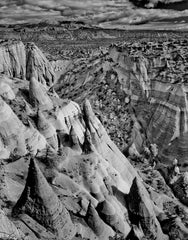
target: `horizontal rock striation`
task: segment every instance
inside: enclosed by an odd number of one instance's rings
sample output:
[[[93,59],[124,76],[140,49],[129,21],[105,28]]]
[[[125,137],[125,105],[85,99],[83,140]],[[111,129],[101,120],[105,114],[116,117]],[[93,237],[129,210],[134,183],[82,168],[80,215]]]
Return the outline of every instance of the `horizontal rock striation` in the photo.
[[[142,135],[139,132],[141,128],[144,132],[149,142],[157,144],[162,161],[169,163],[175,158],[177,158],[183,166],[188,160],[187,155],[188,149],[187,145],[188,119],[188,84],[186,80],[180,80],[173,78],[167,78],[167,76],[161,74],[169,70],[168,61],[174,63],[172,57],[179,56],[178,54],[174,55],[170,52],[168,57],[172,60],[168,60],[161,56],[152,58],[148,56],[144,56],[140,55],[132,57],[129,56],[126,48],[122,51],[115,47],[110,50],[114,64],[116,62],[116,67],[110,62],[110,67],[117,76],[117,80],[120,84],[120,87],[125,94],[125,101],[129,101],[133,109],[133,116],[137,123],[134,127],[134,131],[136,131],[136,139],[133,140],[137,146],[137,150],[140,150],[139,147],[142,143],[142,139],[137,136]],[[146,137],[142,136],[143,140]],[[140,126],[136,127],[138,123]],[[135,134],[132,135],[135,138]]]
[[[156,207],[153,202],[160,201],[153,196],[158,196],[152,187],[152,200],[140,176],[128,160],[117,147],[110,138],[102,123],[103,119],[93,110],[93,106],[87,98],[88,94],[78,97],[80,104],[68,99],[61,99],[63,92],[58,97],[56,90],[60,91],[64,85],[56,85],[50,89],[33,73],[29,83],[23,80],[21,86],[18,78],[14,79],[11,86],[15,95],[15,99],[0,98],[0,111],[1,115],[0,122],[0,158],[2,158],[0,166],[0,176],[6,176],[1,185],[1,198],[8,212],[12,211],[12,222],[25,234],[29,234],[30,239],[97,239],[149,239],[165,240],[169,238],[164,233],[158,221],[162,222],[165,209],[158,203]],[[169,129],[179,136],[178,134],[185,132],[185,124],[178,124],[181,130],[177,133],[169,123],[173,122],[172,111],[168,115],[169,119],[165,120],[164,116],[168,116],[166,110],[160,121],[153,119],[153,125],[143,113],[143,108],[150,113],[152,105],[152,119],[155,111],[161,111],[165,109],[162,103],[166,101],[170,107],[175,105],[183,109],[186,102],[173,97],[182,94],[182,88],[178,88],[166,99],[166,95],[161,94],[164,90],[168,91],[168,85],[159,85],[157,81],[149,81],[148,64],[153,64],[143,59],[133,63],[128,54],[116,48],[112,48],[101,57],[88,65],[93,69],[84,81],[90,84],[100,83],[103,87],[107,82],[115,91],[125,106],[129,102],[131,115],[134,120],[130,134],[135,147],[139,155],[138,142],[147,136],[151,142],[161,139],[160,135],[163,131],[153,131],[154,124],[162,124],[166,126],[163,122],[168,120]],[[70,84],[75,81],[77,91],[81,87],[79,78],[75,79],[72,74]],[[77,73],[82,70],[77,65]],[[168,200],[172,201],[171,197],[166,196]],[[144,128],[146,136],[141,132]],[[110,96],[103,94],[106,99]],[[121,111],[117,104],[117,110]],[[170,142],[172,137],[169,135]],[[112,91],[110,101],[113,95]]]
[[[188,120],[188,104],[187,62],[187,40],[178,40],[174,42],[170,41],[156,43],[155,41],[139,43],[135,41],[126,43],[121,46],[111,46],[107,51],[96,56],[94,60],[88,59],[86,63],[81,61],[72,61],[68,71],[69,73],[61,79],[61,76],[55,87],[60,96],[66,96],[70,95],[82,103],[83,100],[82,93],[92,100],[98,114],[105,123],[110,135],[118,143],[124,142],[124,149],[129,148],[134,142],[138,154],[143,151],[143,146],[152,143],[158,144],[160,159],[165,163],[171,163],[176,157],[183,167],[188,160],[187,156],[188,150],[187,144]]]

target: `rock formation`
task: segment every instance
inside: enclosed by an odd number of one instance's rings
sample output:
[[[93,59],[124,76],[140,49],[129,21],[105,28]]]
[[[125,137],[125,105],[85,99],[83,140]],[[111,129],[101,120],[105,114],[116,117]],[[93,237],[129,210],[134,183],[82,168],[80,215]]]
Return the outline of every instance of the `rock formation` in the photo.
[[[13,216],[16,216],[24,212],[30,216],[38,222],[43,226],[50,229],[51,232],[57,235],[58,239],[72,239],[75,233],[75,229],[73,224],[71,221],[69,214],[49,185],[36,163],[34,159],[31,159],[29,167],[28,176],[26,182],[25,188],[13,210]]]
[[[155,215],[151,201],[149,199],[149,195],[147,191],[145,189],[142,183],[136,178],[135,178],[132,185],[128,196],[127,197],[127,204],[129,215],[130,221],[139,228],[140,226],[145,236],[150,239],[169,239],[168,236],[164,235],[162,231],[161,230],[160,225]]]
[[[23,79],[27,78],[26,77],[26,55],[25,48],[24,44],[20,41],[11,41],[13,40],[7,41],[6,40],[0,42],[0,53],[1,57],[0,64],[0,73],[3,73],[11,77],[17,77]]]
[[[21,156],[26,154],[27,153],[25,145],[25,140],[24,135],[25,127],[21,121],[20,121],[16,115],[5,101],[1,98],[0,99],[0,116],[1,114],[0,123],[0,134],[3,141],[8,148],[10,152],[15,153],[15,155],[17,155]]]
[[[3,82],[0,82],[0,96],[6,99],[12,100],[15,99],[15,95],[13,91],[9,85],[5,82],[1,81]]]
[[[114,236],[115,234],[111,228],[102,221],[97,212],[90,202],[89,204],[85,218],[88,225],[94,232],[99,238],[100,239],[109,239],[110,236]]]
[[[39,110],[38,113],[37,125],[38,129],[40,132],[46,139],[50,146],[56,150],[57,152],[58,148],[58,142],[56,130],[52,124],[46,120],[42,112],[42,111]]]
[[[47,148],[47,141],[45,137],[35,128],[34,127],[30,121],[28,121],[28,127],[26,128],[25,135],[25,140],[27,148],[29,153],[35,156],[37,153]]]
[[[163,49],[169,53],[169,61],[162,55],[150,57],[151,50],[145,53],[137,52],[139,48],[130,46],[130,49],[125,47],[121,49],[115,46],[109,49],[109,56],[113,61],[107,60],[103,62],[103,70],[106,74],[106,80],[108,84],[112,85],[116,92],[117,96],[122,97],[122,104],[128,102],[129,106],[131,106],[131,116],[133,123],[131,141],[130,146],[134,142],[135,153],[142,151],[144,142],[149,142],[158,146],[160,156],[162,161],[169,164],[175,158],[179,159],[182,166],[187,163],[187,154],[188,150],[187,145],[188,114],[187,109],[187,94],[188,88],[187,81],[183,80],[185,75],[184,71],[181,72],[181,79],[178,79],[177,74],[178,68],[175,64],[178,56],[180,58],[178,50],[174,53],[171,49],[171,45],[154,46],[153,51],[157,48],[156,52]],[[111,82],[108,80],[109,72],[114,74],[114,78]],[[176,69],[169,68],[167,64],[175,65]],[[179,64],[183,64],[182,62],[184,58],[182,57]],[[129,57],[128,50],[131,52]],[[98,71],[96,67],[96,72]]]
[[[30,102],[33,106],[38,107],[36,106],[41,107],[47,109],[51,109],[53,108],[53,104],[50,98],[47,94],[47,90],[40,82],[39,83],[33,75],[30,80],[29,90]]]
[[[8,159],[10,155],[10,151],[8,150],[7,146],[5,146],[2,139],[0,139],[0,159]]]
[[[27,57],[26,76],[29,81],[33,75],[33,72],[35,72],[35,74],[36,80],[45,85],[48,84],[46,85],[50,86],[55,83],[56,78],[51,64],[50,63],[39,48],[33,43],[28,43],[26,47]]]
[[[21,239],[19,238],[24,237],[24,234],[16,228],[16,227],[8,218],[2,210],[0,210],[0,223],[1,221],[0,228],[0,238],[3,239]]]
[[[30,80],[34,73],[35,73],[36,80],[45,85],[51,86],[55,82],[56,78],[53,69],[52,65],[50,63],[39,48],[33,43],[29,43],[25,46],[21,41],[17,40],[11,40],[7,41],[5,40],[1,40],[0,45],[0,52],[1,56],[0,67],[0,73],[3,73],[10,77],[15,77]]]
[[[172,188],[173,190],[175,195],[179,198],[181,202],[185,204],[187,207],[188,205],[188,172],[184,172],[186,173],[182,173],[177,180],[177,181],[172,184]]]
[[[81,60],[70,66],[70,73],[62,80],[49,89],[47,85],[53,82],[52,74],[49,77],[50,66],[33,45],[28,45],[29,63],[29,82],[15,77],[10,81],[2,81],[12,87],[15,97],[4,97],[10,95],[6,93],[0,101],[0,205],[7,214],[12,210],[12,224],[30,239],[104,239],[146,239],[167,240],[169,235],[170,239],[175,240],[173,229],[180,227],[178,238],[186,239],[187,234],[186,229],[187,213],[166,185],[165,181],[158,171],[144,164],[149,164],[142,151],[146,140],[152,143],[157,143],[161,157],[167,152],[162,143],[174,142],[173,138],[184,139],[184,149],[186,149],[186,97],[186,85],[173,83],[174,92],[170,91],[171,84],[153,80],[155,72],[150,73],[148,67],[159,65],[159,60],[151,62],[146,58],[130,59],[129,54],[124,48],[113,47],[103,55],[89,59]],[[105,129],[103,124],[119,124],[117,116],[121,118],[121,123],[129,121],[129,135],[130,139],[127,144],[134,154],[137,150],[136,158],[132,163],[141,169],[136,169],[110,138],[108,133],[112,133],[110,128]],[[174,183],[173,190],[187,196],[174,185],[183,186],[187,179],[185,173]],[[61,98],[63,91],[67,89],[73,100],[74,90],[78,94],[75,101]],[[101,94],[103,98],[95,102],[100,87],[108,90],[110,85],[111,90]],[[173,223],[168,207],[176,211],[175,223]],[[86,72],[87,76],[84,82],[81,74]],[[105,107],[110,109],[110,114],[106,115]],[[114,103],[115,98],[115,108],[110,108]],[[115,112],[124,113],[116,116]],[[57,91],[60,97],[54,92],[53,88]],[[185,150],[182,154],[186,160]],[[80,92],[83,86],[87,89]],[[32,60],[36,60],[37,68]],[[82,63],[86,65],[84,72]],[[118,134],[118,126],[114,131]],[[153,128],[158,126],[158,132]],[[88,92],[91,87],[93,93]],[[95,91],[96,85],[100,86]],[[102,107],[100,112],[97,107]],[[39,65],[45,67],[40,69]],[[148,155],[152,152],[148,150]]]

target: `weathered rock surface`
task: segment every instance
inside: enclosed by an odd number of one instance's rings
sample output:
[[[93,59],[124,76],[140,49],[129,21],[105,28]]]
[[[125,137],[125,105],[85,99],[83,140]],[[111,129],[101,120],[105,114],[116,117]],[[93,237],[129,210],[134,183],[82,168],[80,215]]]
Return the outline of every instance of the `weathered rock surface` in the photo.
[[[12,239],[16,240],[17,239],[21,239],[21,237],[24,237],[24,234],[16,228],[16,227],[8,218],[5,213],[1,210],[0,211],[0,238],[3,239]]]
[[[1,114],[0,123],[0,134],[3,141],[8,148],[10,152],[15,153],[15,155],[17,155],[21,156],[26,154],[27,153],[25,143],[24,135],[25,127],[21,121],[20,121],[16,115],[5,101],[0,97],[0,116]]]
[[[33,71],[35,74],[36,80],[43,84],[48,84],[46,85],[51,86],[55,81],[55,74],[53,68],[51,64],[47,59],[39,48],[33,43],[29,43],[26,47],[26,57],[27,61],[26,72],[26,76],[29,81],[33,75]]]
[[[8,41],[3,41],[1,42],[0,43],[0,52],[1,56],[0,65],[0,73],[3,73],[11,77],[17,77],[23,79],[25,79],[26,75],[26,55],[25,48],[24,44],[20,41],[14,41],[6,42]]]
[[[172,188],[174,192],[175,195],[179,198],[181,202],[185,204],[187,207],[188,205],[188,172],[184,172],[186,173],[182,173],[182,174],[177,180],[177,181],[172,184]]]
[[[58,239],[71,239],[75,234],[75,230],[69,214],[49,185],[39,168],[33,159],[31,159],[29,167],[28,176],[26,182],[25,188],[13,210],[13,216],[16,216],[22,213],[26,213],[27,214],[38,222],[43,226],[48,229],[58,237]]]
[[[168,236],[164,235],[162,231],[161,230],[160,225],[156,217],[155,216],[154,208],[151,201],[148,193],[144,187],[142,183],[135,178],[132,185],[128,196],[127,197],[127,204],[129,215],[130,221],[139,228],[140,227],[146,237],[150,239],[169,239]]]
[[[59,83],[55,88],[61,96],[65,96],[70,95],[76,97],[77,101],[82,101],[82,97],[81,92],[85,89],[94,89],[93,91],[89,91],[85,94],[91,99],[101,118],[105,123],[110,121],[110,126],[106,124],[110,135],[117,143],[124,142],[124,149],[133,146],[133,150],[139,154],[143,149],[144,144],[156,144],[158,148],[161,161],[167,164],[171,163],[176,157],[183,168],[186,164],[188,160],[187,133],[188,129],[187,94],[188,89],[186,68],[187,64],[187,41],[182,40],[172,41],[161,43],[152,42],[135,43],[126,43],[120,47],[116,46],[112,47],[102,54],[97,56],[95,60],[88,59],[87,64],[80,61],[72,61],[72,66],[68,76],[59,79]],[[67,89],[66,85],[70,85],[71,92]],[[117,126],[122,130],[116,131]],[[112,101],[107,101],[110,97]],[[126,135],[121,133],[126,131]],[[82,81],[79,79],[86,79]]]
[[[74,66],[75,76],[71,73],[63,83],[57,83],[54,88],[60,92],[60,98],[53,89],[49,89],[34,72],[29,82],[13,78],[13,90],[15,94],[15,99],[1,99],[1,109],[3,119],[0,118],[0,129],[9,130],[17,137],[23,127],[22,146],[26,149],[25,153],[17,151],[17,158],[12,154],[19,143],[7,144],[3,137],[12,139],[12,135],[1,133],[2,137],[0,153],[5,156],[6,161],[1,160],[0,171],[0,179],[1,183],[0,190],[2,206],[9,214],[11,210],[14,218],[12,221],[21,231],[32,239],[108,239],[108,237],[116,239],[120,238],[129,239],[168,239],[172,231],[166,231],[169,225],[165,225],[166,229],[161,227],[164,219],[170,220],[165,215],[164,200],[161,205],[157,194],[153,189],[146,190],[147,184],[143,184],[140,176],[128,160],[111,140],[102,123],[102,113],[96,115],[89,100],[85,97],[90,97],[87,90],[83,96],[76,95],[80,105],[68,99],[61,99],[67,89],[62,87],[69,81],[69,95],[82,88],[81,81],[85,73],[87,77],[82,85],[88,83],[91,88],[100,82],[103,86],[106,78],[109,85],[117,91],[122,102],[128,99],[131,107],[135,109],[133,128],[130,133],[132,140],[139,152],[142,146],[138,144],[136,140],[141,140],[146,136],[140,132],[141,126],[137,107],[144,98],[144,103],[148,101],[148,93],[152,92],[146,81],[147,75],[144,63],[132,63],[127,55],[113,48],[101,58],[101,56],[91,61],[89,66],[86,60],[86,69],[91,66],[93,70],[89,74],[85,72],[82,77],[76,79],[79,75],[81,66],[79,61]],[[181,226],[180,234],[187,237],[183,217],[174,226]],[[134,89],[135,84],[139,82],[140,92]],[[110,82],[108,78],[111,73],[116,73]],[[173,202],[173,201],[173,195],[168,198]],[[103,94],[106,99],[110,96]],[[118,85],[114,88],[114,81]],[[129,88],[130,82],[134,86]],[[168,194],[170,189],[163,194]],[[164,180],[159,183],[165,184]],[[71,85],[73,80],[75,84]]]
[[[30,80],[29,91],[30,103],[35,107],[40,107],[48,109],[52,109],[53,108],[53,104],[50,98],[47,94],[47,90],[44,85],[43,85],[39,82],[37,80],[33,75]]]
[[[55,81],[55,76],[52,65],[50,63],[41,51],[34,43],[29,43],[25,46],[21,41],[17,40],[11,40],[7,41],[5,40],[0,42],[0,52],[1,56],[0,67],[0,73],[3,73],[10,77],[16,77],[18,78],[30,80],[33,75],[34,74],[37,81],[38,81],[45,85],[51,86]]]

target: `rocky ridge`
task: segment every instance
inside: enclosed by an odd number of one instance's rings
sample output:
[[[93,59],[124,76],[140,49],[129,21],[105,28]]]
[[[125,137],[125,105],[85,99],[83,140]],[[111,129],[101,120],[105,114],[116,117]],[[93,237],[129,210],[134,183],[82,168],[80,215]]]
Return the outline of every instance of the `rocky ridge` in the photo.
[[[120,238],[127,239],[170,239],[175,239],[171,230],[165,232],[162,222],[170,219],[165,211],[165,205],[169,202],[174,204],[173,209],[178,206],[186,217],[186,210],[173,195],[164,197],[162,203],[155,202],[152,196],[161,197],[155,189],[149,189],[140,176],[128,160],[111,140],[100,120],[94,112],[86,96],[74,96],[82,104],[81,108],[76,102],[65,99],[61,99],[62,93],[58,96],[55,90],[65,90],[59,81],[54,87],[55,91],[50,89],[45,82],[41,82],[37,77],[35,67],[29,81],[13,76],[2,76],[1,81],[9,85],[8,93],[1,95],[1,112],[2,120],[0,126],[1,142],[1,187],[0,191],[2,201],[1,206],[7,217],[2,221],[5,223],[11,220],[12,228],[5,229],[10,236],[15,230],[15,239],[64,239],[106,239],[110,237],[116,239]],[[176,221],[175,226],[178,230],[178,236],[182,239],[187,237],[185,222],[176,213],[175,217]],[[114,48],[108,52],[114,62],[122,64],[122,55]],[[8,94],[11,88],[16,97],[10,98]],[[95,78],[88,75],[84,82],[89,82]],[[101,62],[95,59],[96,67]],[[48,79],[43,71],[43,79]],[[102,66],[108,68],[106,61]],[[133,201],[135,196],[138,201]],[[125,67],[129,66],[123,63]]]
[[[64,96],[70,95],[81,102],[81,96],[80,92],[87,88],[87,96],[89,96],[99,114],[102,112],[104,123],[106,119],[110,119],[109,134],[115,139],[116,143],[120,142],[124,142],[123,150],[130,146],[134,140],[138,151],[142,151],[145,144],[154,143],[158,145],[160,158],[165,163],[169,163],[175,158],[179,159],[182,167],[186,167],[187,157],[187,103],[187,40],[170,40],[167,42],[149,42],[138,43],[135,41],[131,42],[127,42],[120,47],[115,46],[108,50],[103,50],[93,58],[86,59],[86,62],[82,60],[70,61],[65,71],[60,78],[56,90],[60,89],[59,94]],[[122,131],[118,132],[114,129],[116,125],[127,133],[122,135]],[[113,101],[109,101],[105,95],[113,98]],[[105,111],[108,107],[111,111]]]

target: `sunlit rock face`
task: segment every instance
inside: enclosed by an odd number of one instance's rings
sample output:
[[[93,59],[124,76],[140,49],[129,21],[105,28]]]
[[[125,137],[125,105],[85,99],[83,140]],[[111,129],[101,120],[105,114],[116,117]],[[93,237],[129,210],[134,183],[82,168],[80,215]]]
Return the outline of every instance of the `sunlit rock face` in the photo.
[[[143,186],[142,183],[135,178],[131,187],[129,194],[127,198],[127,201],[129,216],[131,220],[138,228],[145,235],[151,239],[167,239],[165,240],[170,239],[165,235],[164,235],[160,228],[159,223],[156,217],[155,218],[154,207],[152,204],[149,199],[149,195],[148,193]]]
[[[2,239],[6,239],[10,237],[11,235],[13,240],[17,238],[18,239],[25,236],[24,235],[24,234],[16,228],[17,227],[13,224],[2,210],[0,210],[0,223],[1,221],[0,230],[0,238]],[[27,237],[26,239],[28,239]]]
[[[131,76],[129,80],[130,87],[126,87],[130,92],[130,97],[132,105],[135,110],[136,116],[138,120],[142,125],[150,142],[157,144],[160,150],[160,153],[164,161],[170,161],[174,158],[178,158],[182,165],[188,161],[187,154],[188,149],[186,144],[188,140],[187,136],[188,126],[188,118],[187,120],[188,112],[187,113],[188,106],[187,97],[188,87],[187,83],[180,83],[182,82],[174,83],[167,83],[153,79],[150,79],[150,76],[148,72],[147,63],[144,65],[145,69],[145,75],[143,75],[142,66],[139,62],[135,69],[133,65],[133,70]],[[145,76],[145,79],[142,77]]]
[[[55,74],[53,70],[52,66],[50,63],[39,48],[33,43],[28,43],[26,47],[26,56],[27,62],[26,71],[26,75],[27,79],[31,79],[33,72],[35,72],[35,76],[37,80],[43,84],[48,84],[46,85],[51,86],[55,81]]]
[[[187,82],[182,79],[178,81],[177,76],[173,76],[168,73],[168,61],[173,61],[165,59],[162,55],[154,58],[145,57],[140,54],[131,57],[126,49],[120,51],[115,47],[110,49],[109,53],[113,60],[113,63],[108,63],[108,71],[111,70],[116,74],[116,81],[118,81],[120,86],[120,92],[124,93],[124,97],[126,102],[131,105],[133,111],[132,115],[135,123],[133,129],[132,139],[135,144],[138,151],[142,149],[143,139],[147,137],[147,141],[151,143],[156,143],[159,149],[159,153],[163,162],[169,163],[176,157],[182,165],[188,161],[187,155],[188,149],[187,143],[188,137],[188,86]],[[182,76],[185,71],[182,71]]]
[[[47,59],[40,49],[33,43],[29,43],[25,46],[21,41],[15,40],[11,40],[7,41],[5,40],[0,42],[0,52],[1,56],[0,65],[0,73],[5,74],[10,77],[17,77],[17,78],[30,80],[34,73],[37,81],[45,85],[51,86],[55,81],[55,76],[52,65]]]
[[[41,224],[43,226],[50,229],[52,233],[56,234],[58,237],[58,239],[67,239],[65,240],[71,239],[75,235],[75,231],[74,226],[71,221],[69,213],[61,203],[60,201],[49,185],[39,168],[33,159],[31,159],[29,167],[28,175],[25,188],[20,198],[17,203],[13,209],[13,215],[15,216],[20,214],[24,212]]]
[[[47,94],[47,90],[44,85],[37,81],[37,80],[33,75],[30,80],[29,91],[30,103],[35,107],[41,107],[47,109],[52,109],[53,107],[53,103],[50,98]]]
[[[6,41],[2,41],[1,43],[0,41],[0,53],[1,57],[0,64],[0,72],[5,74],[11,77],[17,77],[23,79],[27,78],[26,77],[26,53],[24,44],[20,41],[9,41],[11,42]]]
[[[156,143],[159,149],[159,154],[163,162],[169,164],[177,157],[182,166],[188,161],[188,147],[187,143],[188,121],[187,117],[188,115],[188,87],[186,69],[186,41],[178,42],[156,43],[152,42],[146,43],[125,43],[122,47],[112,46],[108,49],[108,52],[100,55],[94,60],[89,59],[86,63],[79,62],[72,65],[75,67],[70,67],[68,76],[59,79],[59,85],[55,86],[60,96],[67,96],[69,93],[76,97],[78,101],[82,101],[82,96],[81,91],[93,100],[97,110],[100,110],[99,114],[104,121],[114,124],[114,128],[110,125],[108,129],[110,135],[116,136],[115,141],[120,137],[120,142],[128,140],[127,146],[134,144],[132,147],[134,153],[138,156],[143,150],[144,145]],[[70,85],[71,92],[67,89],[66,85]],[[182,45],[182,50],[177,46]],[[81,78],[86,79],[81,83]],[[125,139],[126,133],[129,137]],[[124,111],[127,114],[120,114]],[[93,91],[86,90],[91,88]],[[106,109],[110,112],[109,114]]]
[[[16,115],[5,101],[1,98],[0,99],[0,116],[1,114],[0,123],[0,134],[3,141],[8,148],[10,152],[14,153],[21,156],[26,154],[27,152],[26,148],[25,143],[24,133],[25,127],[21,121],[20,121]]]
[[[3,81],[0,81],[0,96],[5,98],[6,99],[12,100],[15,99],[15,95],[9,84]]]
[[[63,99],[54,91],[38,80],[35,74],[29,81],[21,81],[23,85],[19,85],[19,91],[15,93],[15,99],[0,99],[0,157],[1,161],[0,168],[0,190],[2,202],[7,204],[5,208],[16,228],[30,239],[56,239],[60,240],[83,239],[99,240],[118,239],[148,239],[167,240],[168,236],[163,231],[158,220],[159,212],[164,214],[163,206],[156,212],[156,208],[139,174],[110,138],[101,121],[97,116],[89,100],[84,95],[79,104],[73,100]],[[122,97],[122,101],[127,101],[135,111],[133,115],[134,119],[132,138],[135,142],[135,148],[137,148],[138,133],[145,125],[139,119],[138,109],[140,102],[147,103],[151,91],[150,82],[145,83],[147,78],[147,63],[137,62],[135,66],[127,55],[120,53],[116,48],[109,51],[107,58],[101,58],[103,62],[97,61],[96,65],[89,63],[94,67],[93,79],[99,69],[103,68],[104,72],[103,79],[107,78],[109,69],[117,72],[113,79],[117,81],[117,90]],[[136,87],[137,81],[140,91],[136,91],[132,85]],[[17,85],[20,81],[13,79]],[[144,133],[139,139],[145,137]],[[93,78],[88,77],[88,82]],[[20,104],[19,108],[14,106]],[[13,154],[15,149],[17,154]],[[81,70],[79,65],[78,72]]]

